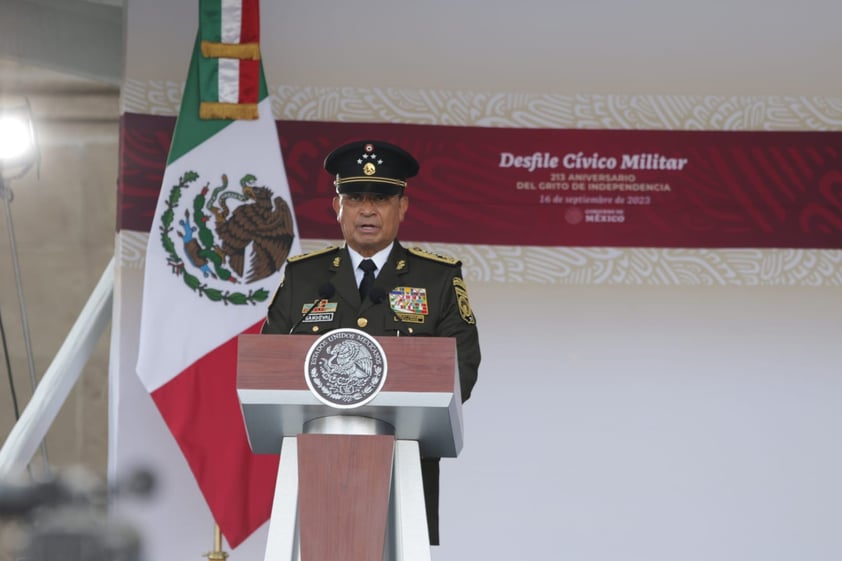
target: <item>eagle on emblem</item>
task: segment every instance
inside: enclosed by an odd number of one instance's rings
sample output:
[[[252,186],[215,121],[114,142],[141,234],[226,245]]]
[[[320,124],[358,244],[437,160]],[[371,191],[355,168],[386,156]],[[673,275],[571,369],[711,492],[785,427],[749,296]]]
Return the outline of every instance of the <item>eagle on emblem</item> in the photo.
[[[289,206],[283,198],[275,195],[268,187],[254,185],[256,177],[248,173],[240,181],[242,195],[231,191],[225,192],[215,201],[213,197],[208,205],[209,210],[213,213],[216,225],[215,230],[219,242],[214,249],[221,257],[226,258],[230,267],[241,279],[244,275],[246,250],[250,247],[251,257],[245,281],[249,283],[269,277],[281,269],[289,253],[294,238],[293,219]],[[226,199],[233,197],[244,202],[231,211],[226,204]],[[227,185],[227,178],[223,175],[223,180]]]
[[[323,361],[323,366],[335,377],[337,377],[347,383],[357,379],[370,377],[373,369],[373,362],[367,351],[358,343],[347,341],[342,341],[336,345],[327,349],[330,357]]]

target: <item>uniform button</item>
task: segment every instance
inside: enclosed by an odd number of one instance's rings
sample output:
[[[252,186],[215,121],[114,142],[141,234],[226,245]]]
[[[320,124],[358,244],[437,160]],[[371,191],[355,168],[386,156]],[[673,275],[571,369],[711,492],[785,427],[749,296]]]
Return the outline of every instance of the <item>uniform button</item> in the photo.
[[[367,318],[361,317],[362,318],[358,318],[357,323],[358,327],[363,328],[367,326],[368,322]]]
[[[312,331],[315,333],[319,331],[319,326],[315,325],[312,327]]]

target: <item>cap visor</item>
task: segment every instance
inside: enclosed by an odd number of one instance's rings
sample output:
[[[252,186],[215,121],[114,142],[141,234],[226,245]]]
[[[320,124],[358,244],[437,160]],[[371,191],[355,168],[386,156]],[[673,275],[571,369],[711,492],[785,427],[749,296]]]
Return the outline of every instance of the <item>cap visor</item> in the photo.
[[[340,183],[337,189],[337,193],[341,194],[362,193],[373,193],[391,196],[403,193],[403,190],[401,186],[385,183],[351,182]]]

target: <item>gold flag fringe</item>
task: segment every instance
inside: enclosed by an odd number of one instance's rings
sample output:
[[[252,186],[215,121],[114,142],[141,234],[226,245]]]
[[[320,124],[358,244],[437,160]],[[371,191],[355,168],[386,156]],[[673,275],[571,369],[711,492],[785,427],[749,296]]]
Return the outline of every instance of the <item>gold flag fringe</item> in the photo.
[[[260,60],[260,51],[258,43],[229,44],[202,40],[201,45],[201,50],[204,57],[211,58],[229,58],[251,60]]]
[[[243,120],[256,120],[259,116],[257,103],[252,103],[238,104],[214,102],[200,102],[199,115],[201,119],[220,119]]]

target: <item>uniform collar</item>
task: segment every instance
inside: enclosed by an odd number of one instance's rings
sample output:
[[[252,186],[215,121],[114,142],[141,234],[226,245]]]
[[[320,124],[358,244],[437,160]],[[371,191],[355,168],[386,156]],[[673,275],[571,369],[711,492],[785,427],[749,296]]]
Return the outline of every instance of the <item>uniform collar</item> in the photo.
[[[381,250],[371,257],[369,258],[378,266],[374,276],[376,276],[382,271],[395,244],[394,241],[385,248]],[[356,272],[360,263],[365,258],[346,244],[349,255],[351,261],[352,269]]]

